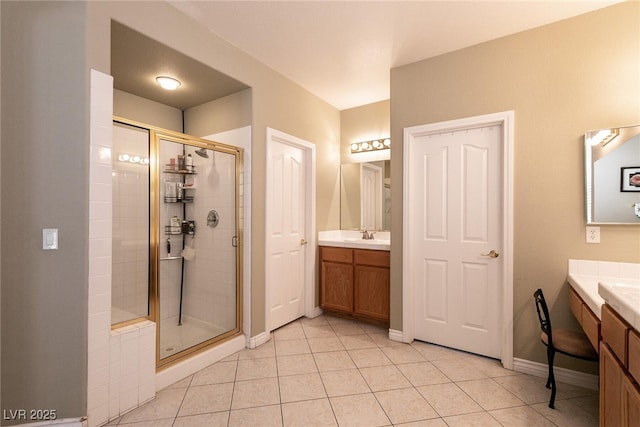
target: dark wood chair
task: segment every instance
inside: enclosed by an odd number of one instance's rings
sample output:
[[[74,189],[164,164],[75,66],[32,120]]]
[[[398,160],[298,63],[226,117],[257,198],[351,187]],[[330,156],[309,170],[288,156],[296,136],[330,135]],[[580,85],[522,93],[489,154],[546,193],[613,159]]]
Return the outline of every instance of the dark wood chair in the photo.
[[[541,331],[541,341],[547,346],[548,372],[548,376],[546,387],[552,390],[549,407],[553,409],[556,395],[556,386],[553,369],[554,358],[556,352],[580,359],[594,361],[598,361],[598,355],[588,339],[583,333],[560,329],[552,329],[549,312],[542,290],[539,289],[533,294],[540,323]]]

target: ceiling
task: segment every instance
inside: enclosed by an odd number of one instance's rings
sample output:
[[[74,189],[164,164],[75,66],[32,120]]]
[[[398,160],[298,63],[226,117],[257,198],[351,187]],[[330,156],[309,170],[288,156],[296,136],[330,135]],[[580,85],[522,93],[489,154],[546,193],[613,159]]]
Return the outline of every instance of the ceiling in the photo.
[[[223,97],[247,88],[244,84],[146,36],[112,20],[111,33],[111,74],[114,78],[114,87],[119,90],[183,110]],[[160,88],[155,79],[159,75],[174,77],[182,82],[178,90],[168,91]]]
[[[237,47],[340,110],[390,99],[390,69],[585,13],[617,3],[622,0],[515,0],[365,1],[353,0],[333,1],[311,0],[302,1],[268,0],[257,1],[167,0],[173,6]],[[185,110],[184,109],[248,88],[241,83],[118,23],[112,23],[112,72],[115,88]],[[160,91],[154,80],[159,73],[190,76],[176,92]]]
[[[581,0],[534,0],[409,1],[203,1],[168,0],[172,5],[207,27],[224,39],[341,110],[390,98],[390,69],[553,22],[565,19],[611,5],[621,1]]]

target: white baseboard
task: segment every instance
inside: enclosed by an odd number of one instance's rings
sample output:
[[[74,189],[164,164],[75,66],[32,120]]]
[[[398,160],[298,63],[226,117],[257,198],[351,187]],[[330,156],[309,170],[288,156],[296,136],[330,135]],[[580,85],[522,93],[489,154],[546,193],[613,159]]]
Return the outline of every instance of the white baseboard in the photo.
[[[270,334],[265,332],[263,332],[253,337],[247,338],[247,339],[246,347],[252,349],[253,349],[264,343],[268,342],[270,338]]]
[[[593,390],[599,390],[599,377],[596,375],[588,374],[559,367],[554,366],[554,374],[556,381],[581,387]],[[548,366],[549,365],[522,359],[514,358],[514,365],[513,370],[519,372],[528,374],[539,377],[546,378],[548,377]]]
[[[403,332],[398,330],[389,329],[389,339],[393,341],[402,342],[403,342]]]
[[[323,314],[323,310],[319,307],[315,307],[313,318],[314,316],[314,318]]]

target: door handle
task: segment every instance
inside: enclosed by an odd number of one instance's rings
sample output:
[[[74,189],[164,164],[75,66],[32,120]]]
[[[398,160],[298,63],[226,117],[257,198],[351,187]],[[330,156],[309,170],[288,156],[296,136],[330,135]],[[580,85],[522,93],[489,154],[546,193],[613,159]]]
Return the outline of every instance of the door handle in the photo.
[[[481,256],[486,256],[491,258],[495,258],[499,257],[500,254],[494,250],[491,250],[489,253],[485,254],[481,254]]]
[[[300,240],[300,245],[302,246],[307,244],[308,243],[304,238]]]

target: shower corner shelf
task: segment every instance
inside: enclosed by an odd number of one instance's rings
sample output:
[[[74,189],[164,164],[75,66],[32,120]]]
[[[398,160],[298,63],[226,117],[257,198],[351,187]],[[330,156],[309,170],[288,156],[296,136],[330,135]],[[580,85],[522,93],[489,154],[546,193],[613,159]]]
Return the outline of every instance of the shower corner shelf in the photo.
[[[165,235],[189,235],[193,236],[195,233],[195,228],[190,228],[188,232],[184,232],[182,227],[176,226],[165,226]]]
[[[191,203],[195,200],[193,196],[184,197],[180,198],[174,197],[169,197],[165,196],[164,198],[164,202],[167,203]],[[184,189],[189,189],[188,187]]]
[[[195,175],[197,174],[196,169],[196,165],[192,166],[192,170],[180,169],[174,169],[175,165],[165,164],[165,169],[162,171],[165,173],[175,174],[186,175]]]

